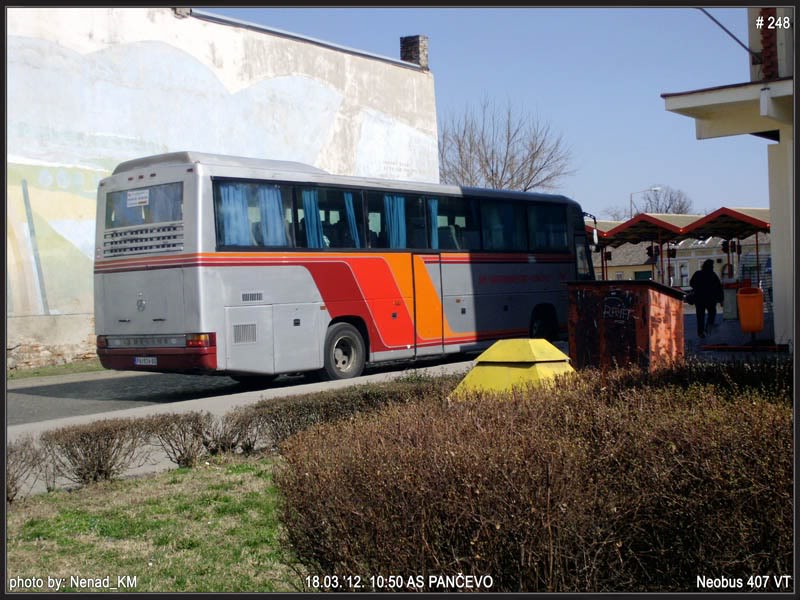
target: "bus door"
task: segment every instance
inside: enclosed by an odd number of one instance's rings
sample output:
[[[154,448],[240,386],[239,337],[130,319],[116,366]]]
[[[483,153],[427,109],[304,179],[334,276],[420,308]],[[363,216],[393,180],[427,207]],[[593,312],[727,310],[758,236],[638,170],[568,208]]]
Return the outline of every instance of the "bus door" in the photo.
[[[443,313],[442,290],[441,255],[437,253],[414,253],[412,257],[412,263],[414,298],[414,316],[416,356],[438,355],[443,353]]]

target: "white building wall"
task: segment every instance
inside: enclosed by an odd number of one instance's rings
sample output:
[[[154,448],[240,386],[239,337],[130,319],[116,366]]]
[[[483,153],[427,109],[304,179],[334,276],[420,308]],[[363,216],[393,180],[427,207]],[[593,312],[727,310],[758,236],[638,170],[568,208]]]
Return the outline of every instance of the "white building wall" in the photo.
[[[305,162],[337,174],[438,182],[437,129],[433,75],[414,65],[243,26],[213,22],[193,16],[178,18],[172,8],[8,8],[7,15],[7,355],[10,367],[33,363],[42,346],[64,360],[88,350],[92,334],[92,259],[96,185],[120,162],[141,156],[182,149]],[[58,328],[53,320],[68,314],[81,349],[61,352],[48,346],[48,330]]]
[[[773,281],[786,283],[773,286],[774,302],[774,331],[776,343],[793,344],[795,315],[794,290],[796,263],[794,244],[797,236],[793,228],[795,221],[795,197],[793,187],[793,127],[784,126],[779,129],[781,142],[777,144],[769,144],[768,152],[771,242],[772,272]]]

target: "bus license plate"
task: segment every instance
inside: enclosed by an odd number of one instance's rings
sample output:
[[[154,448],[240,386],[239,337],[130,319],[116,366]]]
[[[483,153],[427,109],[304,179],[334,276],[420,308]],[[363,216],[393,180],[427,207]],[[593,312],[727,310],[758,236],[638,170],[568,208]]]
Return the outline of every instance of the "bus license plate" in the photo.
[[[134,364],[138,366],[157,366],[157,357],[134,357]]]

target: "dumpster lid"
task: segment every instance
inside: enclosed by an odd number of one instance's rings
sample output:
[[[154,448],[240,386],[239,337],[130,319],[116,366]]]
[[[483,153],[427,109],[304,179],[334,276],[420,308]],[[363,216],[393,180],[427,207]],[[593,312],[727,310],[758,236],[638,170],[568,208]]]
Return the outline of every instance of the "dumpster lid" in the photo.
[[[685,295],[683,291],[651,280],[592,280],[590,281],[582,280],[576,281],[566,281],[567,287],[586,288],[606,288],[612,290],[627,290],[638,289],[644,287],[666,294],[678,299],[683,299]]]

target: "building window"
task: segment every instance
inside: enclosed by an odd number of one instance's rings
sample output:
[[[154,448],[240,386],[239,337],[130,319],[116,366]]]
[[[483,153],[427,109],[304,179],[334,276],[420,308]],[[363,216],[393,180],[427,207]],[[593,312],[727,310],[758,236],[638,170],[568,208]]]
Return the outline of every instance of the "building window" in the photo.
[[[682,261],[679,265],[679,277],[680,275],[679,285],[682,287],[687,287],[689,284],[688,263]]]
[[[625,273],[617,271],[619,272],[615,272],[615,279],[618,280],[623,280],[624,278],[624,274]]]

